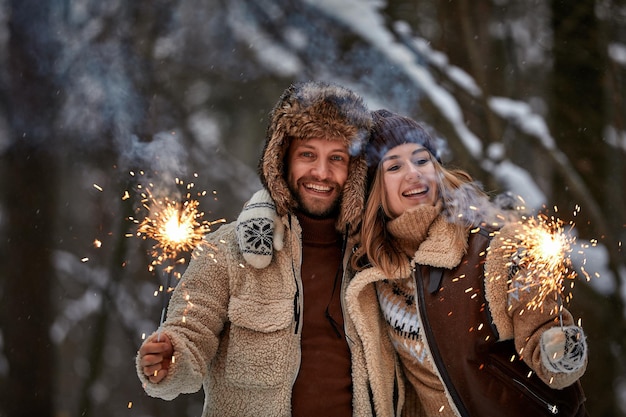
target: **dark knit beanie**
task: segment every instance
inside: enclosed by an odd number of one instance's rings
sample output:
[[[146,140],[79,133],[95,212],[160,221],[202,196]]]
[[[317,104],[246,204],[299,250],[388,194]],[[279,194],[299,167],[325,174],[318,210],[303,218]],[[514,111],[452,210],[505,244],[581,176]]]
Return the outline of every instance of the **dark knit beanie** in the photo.
[[[372,111],[373,123],[370,139],[366,147],[366,160],[368,168],[368,176],[371,181],[380,161],[387,151],[399,145],[407,143],[414,143],[422,145],[441,163],[441,157],[436,142],[420,124],[410,118],[398,115],[382,108],[381,110]]]

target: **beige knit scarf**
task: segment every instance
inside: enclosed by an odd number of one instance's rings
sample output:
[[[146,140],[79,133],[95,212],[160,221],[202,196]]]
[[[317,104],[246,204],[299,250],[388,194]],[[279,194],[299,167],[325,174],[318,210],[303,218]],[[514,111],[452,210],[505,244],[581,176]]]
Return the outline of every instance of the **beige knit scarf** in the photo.
[[[442,207],[440,202],[436,206],[421,205],[406,211],[401,215],[387,224],[387,230],[397,241],[398,245],[408,256],[412,258],[412,262],[417,264],[452,269],[458,265],[467,249],[467,235],[461,241],[457,237],[456,230],[459,226],[448,222],[444,217],[440,215]]]
[[[430,226],[441,211],[441,203],[434,206],[428,205],[420,205],[406,211],[398,217],[388,222],[387,229],[392,236],[396,239],[399,247],[408,255],[412,257],[427,237]]]

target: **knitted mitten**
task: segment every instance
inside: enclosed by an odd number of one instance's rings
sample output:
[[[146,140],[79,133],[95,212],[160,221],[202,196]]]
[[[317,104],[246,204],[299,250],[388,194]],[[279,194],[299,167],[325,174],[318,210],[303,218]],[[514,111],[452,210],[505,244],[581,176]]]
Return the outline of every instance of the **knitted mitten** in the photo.
[[[577,326],[566,326],[564,327],[554,327],[544,332],[541,336],[540,347],[541,345],[541,357],[543,365],[549,370],[553,372],[571,373],[576,371],[582,367],[586,362],[587,358],[587,346],[585,337],[581,328]]]
[[[280,251],[283,246],[284,227],[275,210],[275,205],[268,192],[264,189],[256,192],[242,210],[238,217],[236,227],[236,232],[238,244],[242,254],[247,263],[258,269],[265,268],[271,261],[274,249]]]

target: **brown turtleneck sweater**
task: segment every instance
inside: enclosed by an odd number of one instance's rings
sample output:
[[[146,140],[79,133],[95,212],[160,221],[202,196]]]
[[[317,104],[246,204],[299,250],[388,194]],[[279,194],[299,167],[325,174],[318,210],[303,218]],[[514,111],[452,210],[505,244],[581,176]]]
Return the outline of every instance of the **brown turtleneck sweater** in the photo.
[[[444,389],[435,369],[423,335],[422,325],[419,319],[417,306],[415,282],[412,277],[408,277],[386,281],[379,281],[376,286],[381,310],[388,325],[388,332],[398,354],[410,386],[414,388],[414,393],[408,393],[406,406],[420,409],[412,411],[414,415],[425,416],[452,417],[456,415],[449,405]],[[399,247],[411,258],[426,239],[431,225],[435,220],[440,211],[440,206],[418,206],[388,223],[387,229],[397,242]],[[417,395],[417,402],[407,400]]]
[[[293,387],[292,398],[292,415],[296,417],[315,416],[325,416],[348,417],[352,416],[352,393],[350,352],[343,331],[343,318],[341,304],[342,256],[341,250],[342,238],[335,228],[335,219],[321,220],[315,219],[296,213],[302,229],[302,244],[303,248],[301,272],[303,291],[303,322],[301,340],[302,359],[299,373]],[[333,328],[330,319],[326,317],[327,309],[336,324]]]

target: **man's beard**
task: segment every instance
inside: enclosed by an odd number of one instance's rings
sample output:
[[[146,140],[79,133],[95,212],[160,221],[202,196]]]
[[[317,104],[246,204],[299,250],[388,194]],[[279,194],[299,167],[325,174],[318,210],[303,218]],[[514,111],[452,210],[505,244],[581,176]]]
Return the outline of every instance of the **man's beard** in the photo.
[[[325,219],[334,218],[338,217],[340,210],[340,205],[343,197],[343,193],[340,193],[334,201],[327,207],[321,208],[315,207],[310,204],[305,204],[305,201],[301,197],[300,193],[296,190],[295,190],[290,186],[291,191],[294,198],[297,204],[299,211],[309,217],[316,219]]]

